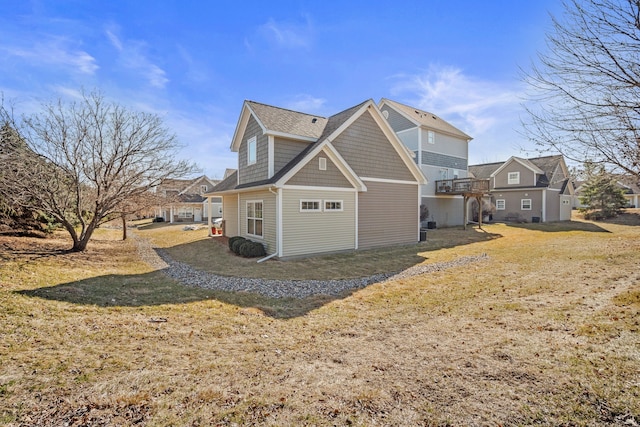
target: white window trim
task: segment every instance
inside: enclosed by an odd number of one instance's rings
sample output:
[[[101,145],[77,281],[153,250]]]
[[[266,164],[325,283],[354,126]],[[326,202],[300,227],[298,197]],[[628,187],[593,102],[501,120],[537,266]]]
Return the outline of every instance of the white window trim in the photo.
[[[427,143],[430,144],[435,144],[435,132],[430,130],[428,130],[427,133]]]
[[[193,208],[191,207],[179,207],[178,210],[178,218],[188,218],[193,217]]]
[[[343,200],[324,200],[323,205],[323,210],[326,212],[343,212],[344,210],[344,204]],[[327,203],[340,203],[340,208],[338,209],[327,209]]]
[[[299,211],[304,213],[315,212],[321,212],[322,200],[316,199],[300,199],[299,206]],[[319,208],[315,209],[303,209],[303,203],[317,203]]]
[[[319,170],[324,171],[328,170],[327,169],[327,159],[324,157],[320,157],[319,160]]]
[[[257,159],[257,137],[255,136],[247,140],[247,165],[252,165],[256,163]],[[254,148],[254,157],[255,158],[251,159],[251,155],[252,149],[251,151],[252,144]]]
[[[520,172],[518,171],[516,172],[508,172],[508,176],[507,174],[508,180],[508,185],[515,185],[520,184]],[[512,173],[514,176],[513,180],[512,178]]]
[[[259,238],[263,238],[264,234],[264,205],[263,200],[247,200],[245,203],[245,209],[246,222],[245,224],[247,228],[247,235],[253,236]],[[254,221],[259,220],[262,222],[262,234],[253,234],[249,232],[248,221],[252,218]],[[248,209],[248,205],[257,203],[262,204],[262,216],[259,218],[254,216],[249,218]],[[256,228],[254,223],[254,230]],[[255,205],[254,207],[254,213],[255,211]]]
[[[532,199],[521,199],[521,210],[532,210]],[[526,200],[527,202],[528,200],[529,208],[525,208],[524,205]]]
[[[506,199],[496,199],[496,210],[505,210],[506,208]],[[502,204],[502,207],[500,207],[500,204]]]

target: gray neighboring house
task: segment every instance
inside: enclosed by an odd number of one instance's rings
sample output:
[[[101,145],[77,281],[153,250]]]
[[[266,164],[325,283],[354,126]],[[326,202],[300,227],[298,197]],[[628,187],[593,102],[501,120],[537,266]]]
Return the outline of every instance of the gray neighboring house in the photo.
[[[618,186],[623,189],[625,198],[627,201],[626,207],[633,208],[640,208],[640,182],[638,179],[628,175],[616,175],[615,178]],[[578,208],[585,207],[580,201],[580,197],[583,189],[584,181],[574,181],[575,191],[575,196],[573,200],[573,207]]]
[[[495,208],[492,219],[500,221],[545,222],[571,220],[572,201],[574,197],[574,190],[564,158],[560,155],[555,155],[528,159],[513,157],[504,162],[473,165],[469,166],[469,173],[476,179],[490,179],[490,193],[488,199]]]
[[[221,182],[206,196],[222,198],[224,235],[229,237],[239,235],[264,244],[269,257],[285,258],[419,242],[419,221],[420,186],[427,182],[410,153],[398,138],[374,102],[369,100],[329,117],[322,117],[250,101],[244,101],[230,149],[238,154],[238,170]]]
[[[471,137],[434,114],[384,98],[379,103],[379,108],[399,138],[414,155],[414,159],[429,182],[421,186],[421,201],[429,210],[429,220],[437,222],[438,227],[464,225],[463,196],[459,195],[440,193],[436,191],[436,181],[468,178],[468,147]]]
[[[165,198],[166,202],[155,209],[155,217],[162,217],[164,221],[172,223],[177,222],[204,222],[210,215],[214,218],[221,217],[222,213],[222,201],[219,197],[209,200],[203,195],[212,190],[220,181],[210,179],[205,175],[192,179],[169,179],[164,181],[156,190],[156,194]]]

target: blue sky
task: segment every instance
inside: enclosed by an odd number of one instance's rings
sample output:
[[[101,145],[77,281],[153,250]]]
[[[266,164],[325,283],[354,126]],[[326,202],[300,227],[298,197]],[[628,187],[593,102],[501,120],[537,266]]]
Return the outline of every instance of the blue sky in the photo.
[[[368,99],[388,98],[435,113],[473,137],[469,151],[471,164],[504,160],[512,155],[527,156],[522,150],[535,148],[519,133],[525,89],[519,69],[528,69],[537,52],[544,49],[545,32],[550,28],[549,12],[558,15],[562,8],[559,0],[296,1],[163,1],[159,0],[59,1],[4,0],[0,23],[0,91],[24,113],[37,111],[40,102],[58,98],[73,99],[83,90],[100,89],[106,97],[132,109],[159,114],[185,147],[180,155],[196,162],[210,178],[220,178],[226,168],[236,166],[236,155],[228,150],[242,104],[246,99],[315,114],[329,116]]]

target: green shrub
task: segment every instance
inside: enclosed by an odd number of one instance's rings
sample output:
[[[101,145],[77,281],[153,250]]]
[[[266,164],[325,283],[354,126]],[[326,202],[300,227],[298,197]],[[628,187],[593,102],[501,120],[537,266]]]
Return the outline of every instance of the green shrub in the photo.
[[[244,257],[251,258],[256,257],[265,256],[266,254],[263,244],[247,240],[239,246],[239,250],[238,254]]]
[[[234,243],[237,242],[243,242],[247,240],[244,237],[240,236],[234,236],[230,238],[229,237],[228,243],[229,249],[236,253],[238,252],[234,249]]]

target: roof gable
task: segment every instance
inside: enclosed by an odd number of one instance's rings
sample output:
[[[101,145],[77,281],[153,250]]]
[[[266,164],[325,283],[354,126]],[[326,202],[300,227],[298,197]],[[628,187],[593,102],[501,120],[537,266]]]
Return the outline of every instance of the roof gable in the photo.
[[[379,103],[380,110],[385,104],[412,122],[418,127],[423,127],[469,141],[473,139],[473,138],[439,117],[432,113],[428,112],[394,101],[384,98],[382,98]]]
[[[534,174],[544,174],[544,171],[543,171],[529,160],[516,157],[512,156],[493,172],[489,177],[494,177],[500,173],[510,165],[511,163],[516,162],[531,170]]]
[[[264,134],[293,139],[297,139],[310,142],[315,142],[323,132],[328,120],[327,118],[263,104],[246,100],[243,105],[238,123],[232,139],[231,150],[237,152],[242,141],[241,140],[249,120],[252,115],[261,128]]]

